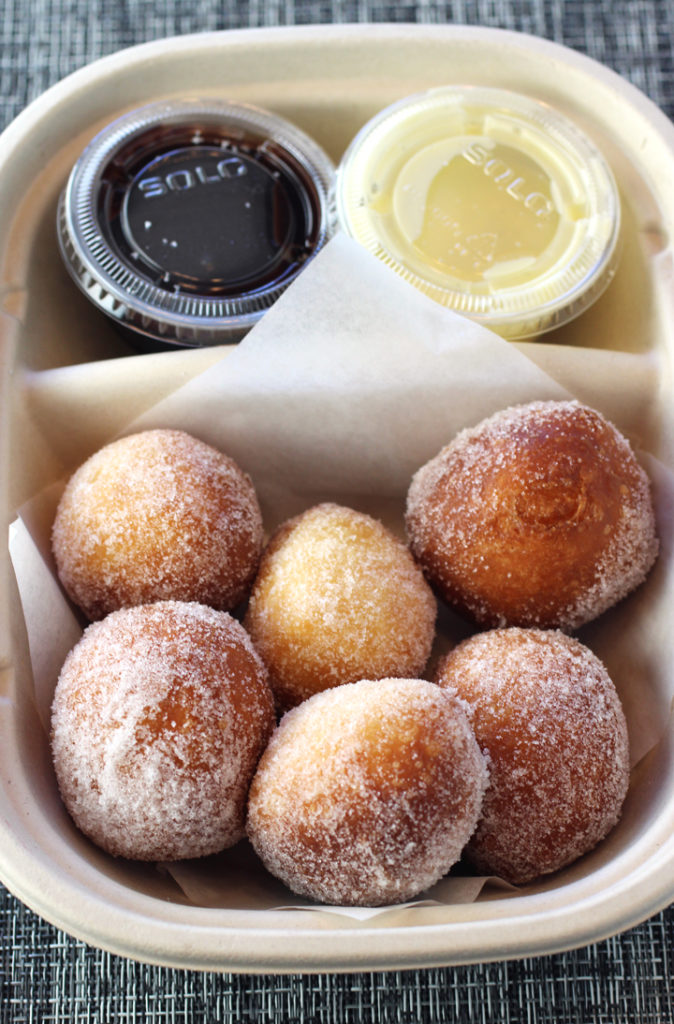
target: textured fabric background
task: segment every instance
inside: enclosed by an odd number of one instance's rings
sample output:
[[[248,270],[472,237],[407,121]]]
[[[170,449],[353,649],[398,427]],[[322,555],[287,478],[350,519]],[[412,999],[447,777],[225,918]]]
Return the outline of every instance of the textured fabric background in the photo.
[[[674,950],[674,907],[627,933],[577,951],[547,957],[450,969],[366,974],[275,977],[198,973],[148,967],[89,948],[41,921],[0,887],[0,1024],[177,1024],[221,1021],[233,1024],[441,1024],[664,1024],[674,1020],[672,981]],[[537,34],[578,49],[616,69],[674,117],[674,1],[665,0],[461,0],[384,3],[373,0],[245,0],[239,3],[223,0],[0,0],[0,128],[4,126],[33,98],[68,73],[105,54],[150,39],[196,31],[283,24],[383,21],[481,24]]]
[[[478,24],[527,32],[546,37],[586,53],[623,74],[674,117],[674,2],[670,0],[446,0],[388,3],[368,0],[151,0],[0,0],[0,111],[3,127],[27,102],[69,72],[105,54],[140,42],[171,35],[231,28],[335,22],[405,22]]]

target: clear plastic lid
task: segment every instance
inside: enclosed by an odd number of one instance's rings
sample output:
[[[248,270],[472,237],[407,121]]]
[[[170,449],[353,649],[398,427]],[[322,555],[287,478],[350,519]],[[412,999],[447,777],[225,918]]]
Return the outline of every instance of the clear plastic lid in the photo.
[[[58,231],[62,256],[76,283],[100,309],[128,330],[162,344],[192,346],[239,341],[327,241],[335,227],[333,164],[319,145],[294,125],[273,114],[248,104],[196,100],[150,104],[118,118],[94,138],[75,165],[59,202]]]
[[[345,153],[337,177],[337,215],[344,230],[431,298],[511,339],[530,337],[565,323],[585,310],[601,293],[614,275],[618,256],[620,200],[612,173],[595,144],[568,119],[546,105],[510,91],[467,86],[450,86],[409,97],[382,111],[361,129]]]

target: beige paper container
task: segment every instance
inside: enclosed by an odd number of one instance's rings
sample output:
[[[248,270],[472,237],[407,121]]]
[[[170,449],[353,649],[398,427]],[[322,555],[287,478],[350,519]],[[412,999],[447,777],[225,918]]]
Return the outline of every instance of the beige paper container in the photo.
[[[191,864],[182,872],[116,862],[91,846],[73,827],[59,801],[49,759],[44,717],[64,646],[80,629],[71,613],[27,630],[21,601],[39,605],[56,585],[47,571],[50,497],[25,512],[33,539],[12,529],[14,566],[3,541],[0,604],[0,880],[32,909],[73,935],[122,955],[178,967],[254,972],[388,969],[452,964],[546,953],[583,944],[631,926],[674,900],[674,765],[669,715],[674,683],[671,643],[672,533],[669,474],[674,467],[674,432],[671,371],[674,323],[671,233],[674,226],[674,127],[646,98],[609,71],[573,52],[541,40],[488,29],[372,25],[230,32],[159,41],[98,61],[45,93],[6,130],[0,150],[0,324],[1,496],[5,532],[29,499],[54,484],[92,450],[132,422],[152,422],[157,402],[211,367],[225,378],[238,356],[218,350],[130,358],[128,346],[73,287],[59,260],[54,229],[56,199],[72,164],[92,134],[120,112],[143,102],[171,96],[218,94],[263,105],[300,124],[337,160],[354,134],[377,110],[399,98],[439,83],[468,82],[520,90],[558,107],[596,139],[614,169],[624,204],[623,256],[616,280],[593,308],[561,331],[510,350],[548,394],[569,392],[609,413],[647,455],[654,474],[663,552],[646,589],[585,634],[618,678],[639,755],[622,821],[605,843],[566,871],[518,892],[495,885],[464,887],[461,902],[432,893],[423,904],[362,915],[302,906],[280,886],[275,893],[244,847],[223,858],[223,869],[237,882],[216,899]],[[16,566],[43,589],[31,596],[17,586]],[[386,504],[405,497],[398,492],[369,496]],[[434,434],[419,416],[429,446]],[[306,447],[306,466],[318,454]]]

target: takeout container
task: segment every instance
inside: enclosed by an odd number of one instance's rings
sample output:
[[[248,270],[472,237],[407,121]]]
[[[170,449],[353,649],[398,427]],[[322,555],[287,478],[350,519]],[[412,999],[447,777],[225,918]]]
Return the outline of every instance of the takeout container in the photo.
[[[0,880],[32,909],[71,934],[121,955],[178,967],[250,972],[360,970],[423,967],[547,953],[587,943],[634,925],[674,899],[674,766],[670,709],[674,680],[670,633],[673,561],[670,474],[674,466],[674,409],[671,374],[674,345],[673,230],[674,127],[634,88],[588,58],[540,39],[494,30],[450,26],[360,25],[227,32],[161,40],[104,59],[61,82],[30,106],[5,132],[0,150],[1,370],[1,488],[5,529],[22,509],[30,536],[12,531],[14,565],[3,542],[0,602]],[[216,95],[259,104],[297,123],[337,161],[361,126],[383,106],[425,88],[454,81],[514,89],[557,107],[593,138],[612,167],[623,200],[622,257],[614,282],[581,318],[536,342],[513,345],[507,352],[557,387],[603,409],[629,434],[653,472],[663,548],[659,564],[644,590],[580,635],[605,658],[624,690],[639,755],[622,821],[606,842],[571,868],[518,891],[490,884],[451,904],[431,895],[423,904],[362,914],[303,905],[282,889],[261,900],[264,878],[248,866],[245,846],[222,861],[238,887],[217,900],[200,888],[198,865],[173,874],[166,866],[134,865],[109,858],[76,832],[61,805],[49,759],[44,681],[57,678],[64,639],[62,622],[43,615],[38,632],[24,621],[22,601],[39,610],[56,586],[49,570],[49,512],[63,476],[95,448],[148,413],[159,401],[208,370],[224,381],[244,347],[138,356],[73,286],[58,256],[55,223],[58,196],[77,156],[96,131],[127,109],[150,101],[188,95]],[[347,276],[326,300],[325,334],[339,319],[345,348],[335,350],[340,372],[333,380],[328,356],[320,390],[303,396],[316,412],[328,406],[343,472],[351,457],[372,445],[372,464],[359,467],[357,501],[398,509],[404,499],[403,474],[379,493],[378,437],[353,427],[339,411],[344,361],[361,357],[339,315],[355,298],[367,302],[367,282],[350,282]],[[333,463],[307,441],[294,449],[281,429],[265,432],[269,448],[254,469],[271,510],[275,485],[265,487],[264,470],[292,470],[297,501],[310,494],[316,473],[328,492]],[[449,403],[445,392],[426,404],[423,390],[400,432],[423,437],[415,458],[436,442],[443,425],[427,422]],[[471,380],[491,404],[499,403],[499,350]],[[267,366],[256,400],[260,419],[271,404],[282,426],[286,396],[276,393]],[[371,394],[376,392],[377,364],[385,371],[387,337],[380,334],[380,362],[369,365]],[[394,403],[377,394],[390,413],[408,407],[403,379]],[[466,387],[463,365],[451,353],[459,391]],[[36,563],[19,590],[15,569]],[[80,627],[74,615],[66,624],[74,639]],[[420,306],[424,332],[433,316]]]

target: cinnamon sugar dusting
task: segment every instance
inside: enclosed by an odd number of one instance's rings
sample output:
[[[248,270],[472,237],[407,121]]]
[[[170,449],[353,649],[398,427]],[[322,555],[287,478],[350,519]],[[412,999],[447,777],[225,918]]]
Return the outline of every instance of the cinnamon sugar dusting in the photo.
[[[565,866],[594,847],[616,825],[629,782],[629,755],[626,722],[617,692],[603,664],[585,645],[561,632],[513,627],[476,634],[449,653],[438,670],[437,682],[465,700],[471,708],[475,735],[489,762],[490,779],[478,827],[468,847],[468,855],[481,872],[497,874],[511,882],[522,883]]]
[[[265,549],[244,622],[270,671],[270,683],[282,707],[292,706],[319,690],[365,678],[420,676],[429,656],[434,635],[436,602],[422,573],[403,543],[374,518],[343,506],[327,503],[316,506],[282,526]]]
[[[598,413],[576,402],[537,402],[504,410],[460,434],[414,475],[406,500],[409,548],[372,516],[326,501],[280,526],[263,552],[263,523],[252,482],[231,459],[179,430],[149,431],[122,439],[99,451],[73,475],[62,497],[53,530],[53,550],[63,585],[94,622],[65,661],[52,708],[52,754],[63,801],[80,829],[111,854],[145,860],[170,860],[218,852],[247,834],[266,868],[295,892],[325,904],[378,906],[410,900],[438,881],[465,852],[478,870],[520,884],[559,869],[593,848],[617,823],[630,778],[627,730],[620,700],[605,668],[588,648],[565,634],[601,614],[643,582],[659,552],[649,482],[626,439]],[[431,586],[454,609],[488,630],[461,643],[441,660],[434,683],[423,679],[434,638],[437,606]],[[243,626],[224,611],[249,597]],[[275,729],[275,706],[286,713]]]
[[[52,709],[52,752],[59,786],[65,804],[79,828],[110,853],[133,859],[166,860],[206,855],[231,845],[243,836],[245,807],[249,783],[274,723],[273,703],[263,666],[243,628],[230,615],[194,603],[162,602],[115,612],[89,627],[67,658],[58,681]]]
[[[285,714],[262,758],[251,788],[247,829],[253,845],[269,870],[296,892],[325,903],[374,906],[408,900],[434,883],[457,861],[476,823],[487,779],[485,764],[462,706],[450,693],[424,680],[388,679],[376,681],[360,681],[320,693]]]
[[[623,435],[597,412],[574,402],[536,402],[504,410],[462,433],[416,473],[408,492],[406,521],[411,548],[430,579],[446,601],[484,626],[528,625],[572,630],[600,615],[642,583],[657,557],[658,545],[649,481]]]
[[[150,430],[117,440],[99,450],[73,474],[62,497],[53,527],[52,544],[60,579],[72,599],[94,620],[118,608],[160,600],[195,601],[228,611],[246,596],[257,567],[263,543],[262,518],[253,484],[232,459],[190,435],[178,430]]]

